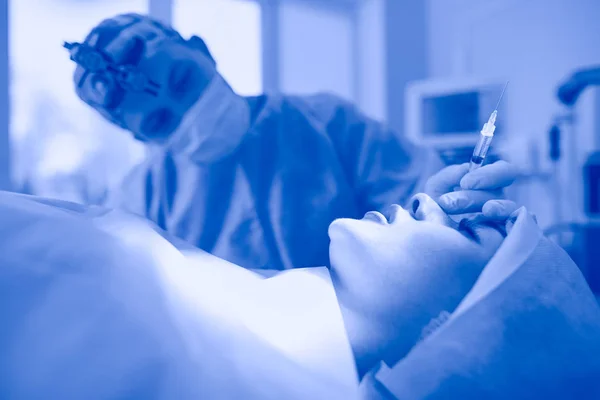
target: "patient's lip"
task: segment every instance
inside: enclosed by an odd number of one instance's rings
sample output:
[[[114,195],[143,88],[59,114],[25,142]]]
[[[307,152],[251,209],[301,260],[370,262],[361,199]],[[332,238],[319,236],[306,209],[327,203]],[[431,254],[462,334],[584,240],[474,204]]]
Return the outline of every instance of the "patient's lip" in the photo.
[[[379,212],[375,211],[369,211],[364,215],[363,220],[370,220],[375,222],[384,224],[388,224],[388,220],[386,219],[384,215]]]

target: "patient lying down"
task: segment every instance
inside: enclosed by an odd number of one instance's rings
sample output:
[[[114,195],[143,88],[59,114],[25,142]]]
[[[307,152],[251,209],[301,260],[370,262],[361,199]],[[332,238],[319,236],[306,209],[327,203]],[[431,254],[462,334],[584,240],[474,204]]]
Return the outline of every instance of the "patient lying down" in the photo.
[[[595,384],[600,372],[600,311],[578,270],[564,252],[544,239],[532,218],[522,209],[493,220],[480,216],[457,225],[426,195],[416,195],[408,211],[393,206],[386,215],[370,212],[361,220],[338,220],[330,226],[332,267],[291,270],[266,278],[171,239],[148,222],[122,213],[4,192],[0,194],[1,237],[0,274],[0,314],[3,324],[0,346],[0,398],[99,398],[338,399],[535,398],[559,395],[563,398],[598,398],[600,389]],[[448,315],[431,334],[423,336],[425,326],[440,315]]]

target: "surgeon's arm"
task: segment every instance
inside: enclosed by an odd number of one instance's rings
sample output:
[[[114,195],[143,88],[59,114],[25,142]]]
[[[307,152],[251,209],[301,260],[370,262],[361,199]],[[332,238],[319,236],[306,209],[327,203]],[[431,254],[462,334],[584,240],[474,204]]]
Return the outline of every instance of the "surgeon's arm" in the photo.
[[[379,210],[391,204],[404,204],[412,194],[423,191],[426,179],[444,166],[436,153],[427,149],[416,146],[400,134],[386,127],[382,124],[363,115],[354,106],[331,95],[316,95],[306,98],[308,105],[316,119],[324,123],[326,133],[334,146],[349,180],[353,187],[362,211]]]

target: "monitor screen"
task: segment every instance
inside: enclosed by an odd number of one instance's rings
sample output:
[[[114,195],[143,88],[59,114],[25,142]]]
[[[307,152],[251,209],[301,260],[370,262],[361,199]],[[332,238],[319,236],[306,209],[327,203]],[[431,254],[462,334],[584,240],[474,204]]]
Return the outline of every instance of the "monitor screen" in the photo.
[[[423,99],[422,108],[422,125],[424,134],[430,136],[442,136],[446,134],[469,133],[480,131],[482,122],[480,116],[481,92],[477,91],[465,92],[432,97],[427,97]]]

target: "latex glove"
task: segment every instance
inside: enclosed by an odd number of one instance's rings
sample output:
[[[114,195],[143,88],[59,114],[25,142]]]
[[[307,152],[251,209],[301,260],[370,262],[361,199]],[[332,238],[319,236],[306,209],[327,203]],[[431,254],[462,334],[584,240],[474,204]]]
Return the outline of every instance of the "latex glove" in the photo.
[[[503,198],[503,189],[513,183],[518,174],[517,168],[505,161],[499,161],[470,172],[468,163],[446,167],[430,178],[425,185],[425,193],[435,200],[446,213],[453,215],[480,212],[487,201]]]
[[[495,220],[506,221],[507,228],[511,226],[514,222],[517,216],[517,212],[520,208],[515,202],[508,200],[491,200],[486,202],[482,208],[482,214],[487,218]],[[537,224],[537,218],[533,213],[529,213],[529,214]]]
[[[482,208],[483,215],[490,219],[499,220],[509,219],[514,212],[519,208],[515,202],[508,200],[491,200],[486,202]]]

